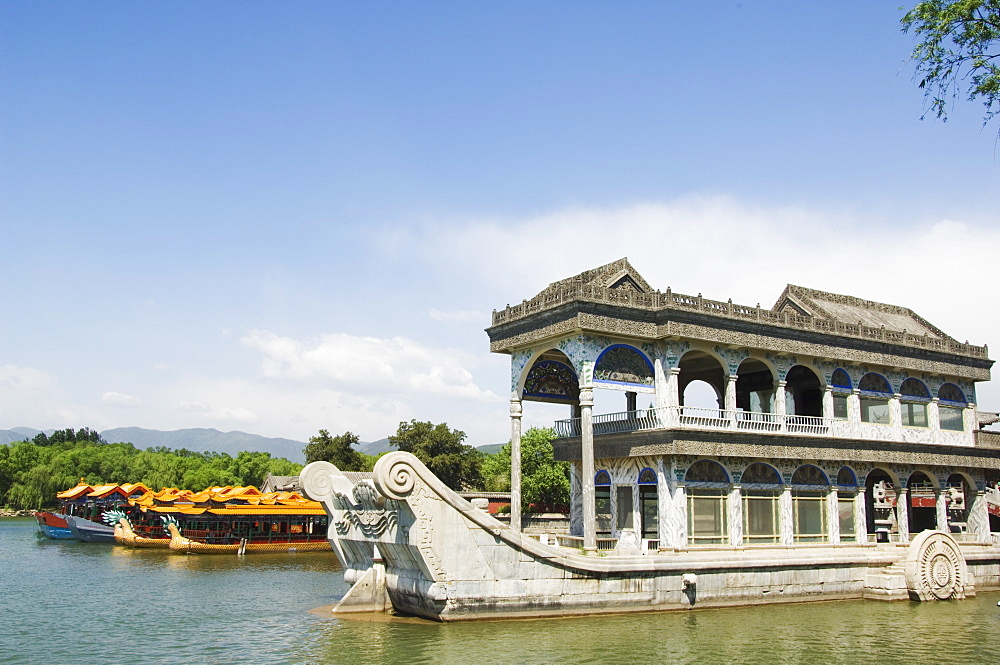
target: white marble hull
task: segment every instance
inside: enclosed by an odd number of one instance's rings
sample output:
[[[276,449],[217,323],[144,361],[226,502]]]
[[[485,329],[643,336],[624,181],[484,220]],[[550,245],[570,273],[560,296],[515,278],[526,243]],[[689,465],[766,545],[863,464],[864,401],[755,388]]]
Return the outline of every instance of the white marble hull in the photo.
[[[862,546],[802,545],[791,547],[722,548],[697,552],[584,555],[583,551],[543,544],[508,527],[453,493],[411,454],[396,452],[383,456],[375,467],[374,486],[351,485],[336,468],[325,462],[312,463],[302,472],[303,488],[310,497],[323,503],[331,518],[331,540],[355,588],[341,604],[339,611],[369,611],[393,607],[396,611],[442,621],[524,616],[546,616],[682,609],[695,607],[867,597],[891,599],[913,597],[911,587],[924,582],[909,580],[906,565],[916,551],[905,545]],[[1000,545],[960,546],[945,534],[938,534],[935,547],[952,547],[949,570],[934,551],[922,554],[929,562],[912,569],[943,585],[934,593],[958,598],[974,593],[973,577],[1000,584]]]

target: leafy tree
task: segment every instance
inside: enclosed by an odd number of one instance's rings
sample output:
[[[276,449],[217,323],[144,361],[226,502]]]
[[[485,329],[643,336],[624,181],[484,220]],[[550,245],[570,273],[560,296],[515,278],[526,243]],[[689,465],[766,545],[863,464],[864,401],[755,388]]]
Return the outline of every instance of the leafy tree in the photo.
[[[465,433],[458,430],[451,430],[446,423],[435,425],[429,422],[419,422],[412,419],[409,423],[401,422],[395,435],[389,437],[389,443],[402,451],[412,453],[419,459],[443,482],[452,489],[457,490],[482,486],[482,477],[480,471],[483,455],[471,446],[464,444]]]
[[[337,436],[331,436],[326,429],[321,429],[317,435],[310,438],[308,444],[304,450],[307,464],[314,461],[328,461],[343,471],[357,471],[370,470],[372,462],[362,453],[353,447],[359,442],[359,437],[349,431]]]
[[[569,463],[555,460],[551,440],[555,438],[555,432],[551,429],[530,428],[521,438],[522,496],[522,508],[526,513],[530,510],[563,511],[569,503]],[[481,466],[487,489],[494,491],[510,491],[511,445],[509,441],[494,455],[488,457]]]
[[[1000,0],[927,0],[919,3],[901,18],[903,32],[912,31],[920,40],[913,50],[911,58],[916,64],[915,77],[929,102],[929,112],[933,112],[937,118],[947,121],[948,101],[957,98],[961,88],[967,87],[967,100],[981,99],[985,106],[984,125],[1000,112]]]

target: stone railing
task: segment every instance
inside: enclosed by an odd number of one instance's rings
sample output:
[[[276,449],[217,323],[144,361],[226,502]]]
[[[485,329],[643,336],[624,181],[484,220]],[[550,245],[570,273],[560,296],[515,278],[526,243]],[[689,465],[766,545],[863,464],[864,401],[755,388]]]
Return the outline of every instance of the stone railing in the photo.
[[[1000,434],[989,432],[954,431],[921,427],[906,427],[813,416],[751,412],[742,410],[728,411],[722,409],[682,406],[672,406],[591,416],[593,436],[663,429],[698,429],[747,433],[826,437],[840,439],[858,439],[931,445],[1000,447]],[[581,436],[581,418],[572,418],[555,421],[553,425],[557,438],[572,438]]]
[[[611,289],[580,284],[566,286],[492,313],[492,326],[510,323],[569,302],[580,301],[619,305],[648,310],[677,310],[701,312],[711,316],[734,320],[753,321],[775,326],[875,341],[977,358],[988,358],[988,348],[952,340],[864,325],[860,322],[852,324],[783,312],[735,304],[730,300],[725,302],[675,293],[669,288],[664,292],[640,293],[630,289]]]
[[[978,447],[990,449],[1000,449],[1000,432],[987,431],[983,430],[977,430],[975,433],[975,445]]]

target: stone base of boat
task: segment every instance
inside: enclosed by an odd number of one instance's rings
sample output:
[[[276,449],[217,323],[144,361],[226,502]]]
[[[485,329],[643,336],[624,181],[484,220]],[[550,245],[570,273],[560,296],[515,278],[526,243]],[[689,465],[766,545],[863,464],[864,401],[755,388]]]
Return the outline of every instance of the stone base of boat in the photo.
[[[352,484],[333,466],[324,462],[310,464],[302,473],[303,487],[310,497],[323,503],[331,517],[331,541],[345,569],[345,578],[356,583],[338,611],[382,606],[380,561],[384,561],[384,596],[395,611],[442,621],[612,613],[856,598],[928,600],[965,597],[974,593],[973,575],[981,575],[987,586],[1000,587],[1000,545],[959,543],[945,532],[925,531],[905,545],[809,545],[708,549],[679,552],[623,553],[590,553],[546,544],[509,528],[457,496],[409,453],[391,453],[380,458],[374,472],[374,484]]]

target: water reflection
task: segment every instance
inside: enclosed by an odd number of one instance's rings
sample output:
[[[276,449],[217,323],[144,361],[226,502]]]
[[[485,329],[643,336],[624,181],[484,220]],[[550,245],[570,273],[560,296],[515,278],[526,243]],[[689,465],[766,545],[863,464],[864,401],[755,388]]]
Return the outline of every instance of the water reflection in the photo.
[[[0,635],[0,663],[78,662],[83,654],[95,654],[92,660],[159,664],[218,663],[379,664],[489,665],[493,663],[618,664],[652,663],[747,664],[802,663],[836,665],[943,660],[949,662],[994,663],[1000,626],[999,593],[982,593],[974,600],[938,603],[852,601],[578,618],[448,624],[374,616],[364,622],[309,613],[312,608],[332,604],[348,590],[332,553],[254,554],[243,557],[178,555],[162,550],[125,548],[109,545],[35,540],[32,520],[0,520],[0,594],[7,609]]]
[[[933,658],[974,663],[995,662],[995,647],[1000,624],[999,593],[984,593],[972,600],[940,603],[882,603],[870,601],[849,601],[562,619],[445,624],[415,621],[376,623],[331,618],[309,630],[307,643],[296,653],[295,662],[340,664],[397,662],[446,664],[535,663],[720,663],[731,664],[792,663],[857,664]]]

